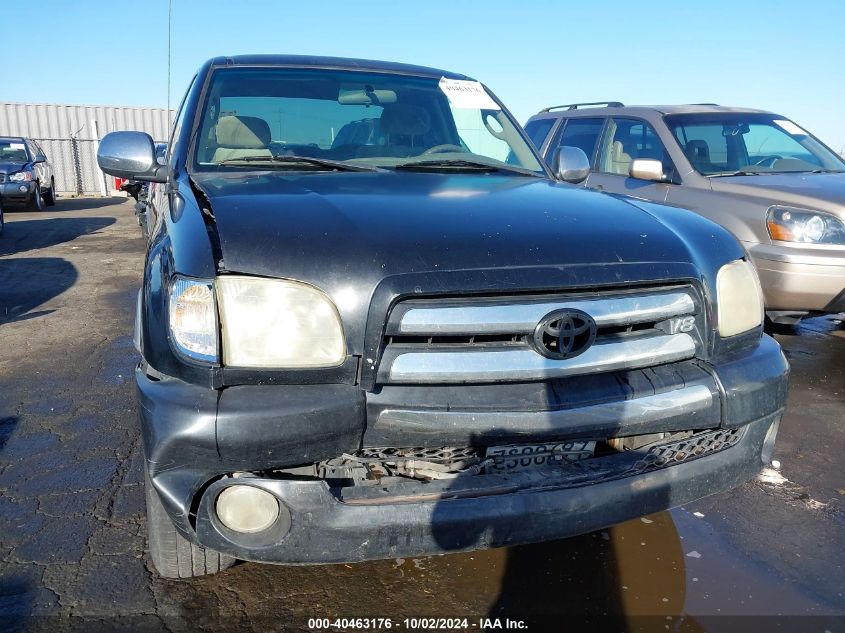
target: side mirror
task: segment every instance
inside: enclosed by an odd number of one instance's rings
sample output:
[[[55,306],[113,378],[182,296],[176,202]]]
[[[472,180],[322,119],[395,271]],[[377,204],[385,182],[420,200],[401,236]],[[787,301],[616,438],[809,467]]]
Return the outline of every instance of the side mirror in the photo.
[[[666,181],[663,165],[661,161],[653,159],[635,159],[630,163],[629,172],[630,177],[643,180],[661,182]]]
[[[43,163],[47,162],[47,157],[43,154],[38,154],[35,158],[35,163]]]
[[[557,178],[565,182],[576,184],[585,180],[589,174],[590,170],[590,162],[584,151],[577,147],[563,146],[558,149],[556,163],[556,174]]]
[[[140,181],[157,182],[166,182],[166,168],[158,164],[155,154],[155,148],[152,138],[146,133],[134,131],[121,131],[107,134],[101,141],[97,155],[97,161],[100,168],[107,174],[121,178]]]

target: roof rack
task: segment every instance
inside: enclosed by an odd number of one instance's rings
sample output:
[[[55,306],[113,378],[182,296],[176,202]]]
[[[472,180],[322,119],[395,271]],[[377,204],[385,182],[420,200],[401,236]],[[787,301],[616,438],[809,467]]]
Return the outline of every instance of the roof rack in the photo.
[[[704,106],[719,106],[719,104],[715,103],[703,102],[705,103],[695,103],[689,104],[687,105]]]
[[[567,104],[547,107],[542,109],[540,112],[549,112],[552,110],[559,109],[576,110],[580,107],[589,106],[621,107],[625,107],[623,103],[616,101],[608,101],[604,102],[590,102]]]

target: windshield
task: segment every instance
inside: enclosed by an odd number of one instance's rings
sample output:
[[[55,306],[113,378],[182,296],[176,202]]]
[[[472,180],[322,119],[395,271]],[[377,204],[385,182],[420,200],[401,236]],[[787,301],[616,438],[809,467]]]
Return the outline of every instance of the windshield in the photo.
[[[693,167],[704,176],[722,176],[769,173],[845,171],[845,162],[818,140],[793,122],[776,115],[762,113],[675,114],[664,118]]]
[[[370,73],[347,70],[284,68],[228,68],[215,70],[207,93],[194,158],[195,169],[272,169],[324,170],[377,168],[431,168],[500,170],[545,175],[543,168],[514,123],[478,83],[386,73]]]
[[[0,143],[0,162],[16,162],[25,163],[29,161],[25,143],[21,141],[14,141],[2,140]]]

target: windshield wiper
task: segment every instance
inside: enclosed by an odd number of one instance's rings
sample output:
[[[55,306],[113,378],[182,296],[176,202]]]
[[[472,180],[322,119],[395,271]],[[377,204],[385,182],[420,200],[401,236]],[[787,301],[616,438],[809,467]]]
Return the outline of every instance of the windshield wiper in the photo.
[[[766,172],[747,170],[736,170],[738,171],[726,172],[722,172],[710,174],[705,175],[708,177],[720,177],[743,176],[773,174],[779,172]]]
[[[845,173],[843,170],[830,169],[826,168],[819,168],[817,169],[812,170],[808,173]]]
[[[500,171],[518,174],[519,175],[535,177],[542,177],[542,175],[528,169],[524,168],[507,165],[494,165],[486,162],[467,159],[433,159],[429,160],[422,160],[400,163],[394,166],[395,169],[412,171],[419,170],[435,170],[439,169],[462,170],[484,172],[495,172]]]
[[[374,167],[350,164],[343,162],[311,157],[291,155],[276,156],[258,155],[253,156],[249,156],[230,158],[217,162],[218,165],[227,164],[233,165],[255,163],[255,162],[270,163],[281,165],[304,165],[320,167],[326,170],[365,172],[380,171]]]

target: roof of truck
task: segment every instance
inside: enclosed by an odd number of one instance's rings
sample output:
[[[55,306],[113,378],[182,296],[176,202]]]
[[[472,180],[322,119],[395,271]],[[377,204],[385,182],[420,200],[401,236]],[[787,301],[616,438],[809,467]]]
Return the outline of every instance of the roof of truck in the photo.
[[[311,67],[363,70],[370,70],[380,72],[390,72],[437,77],[446,77],[452,79],[471,79],[467,76],[435,68],[395,62],[350,58],[302,55],[283,55],[252,54],[213,58],[210,62],[214,65],[246,65],[253,66],[257,65],[280,66]]]

